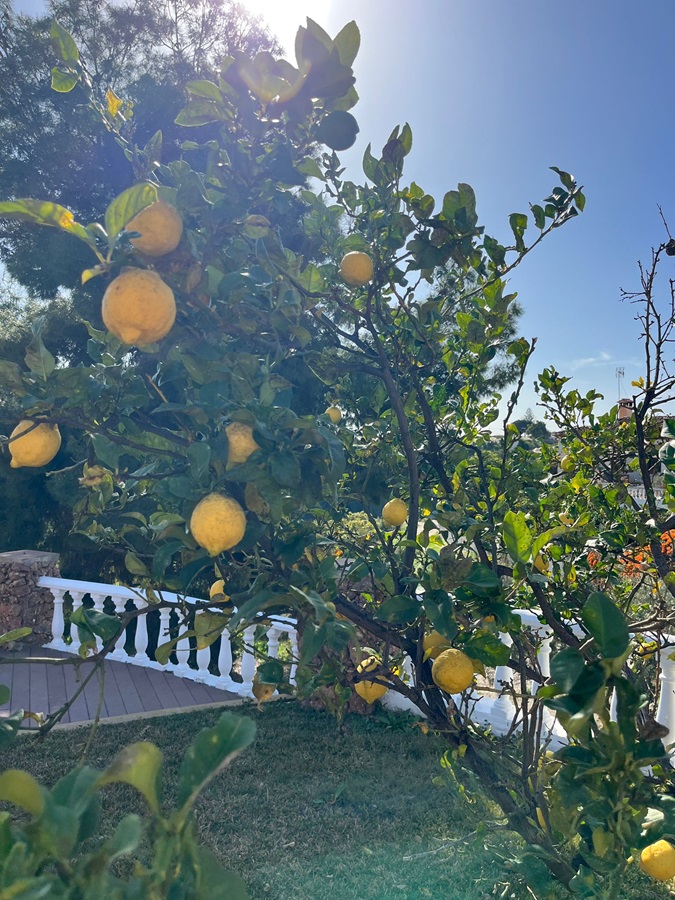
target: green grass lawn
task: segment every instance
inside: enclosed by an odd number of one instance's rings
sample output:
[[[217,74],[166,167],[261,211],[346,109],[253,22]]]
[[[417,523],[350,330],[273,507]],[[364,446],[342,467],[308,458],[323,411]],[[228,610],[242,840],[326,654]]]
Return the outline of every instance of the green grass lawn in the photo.
[[[474,826],[465,804],[446,787],[433,782],[440,774],[441,744],[400,717],[347,718],[341,734],[331,716],[303,709],[295,703],[275,703],[260,711],[246,706],[240,712],[255,719],[258,729],[255,741],[206,791],[196,809],[201,834],[226,864],[246,878],[252,897],[279,900],[375,900],[431,898],[470,900],[501,896],[521,898],[533,896],[521,892],[501,894],[507,881],[497,855],[505,851],[503,835],[490,834],[482,845],[459,843],[435,853],[444,844],[471,832]],[[121,746],[136,740],[150,740],[162,747],[166,762],[166,799],[170,802],[181,758],[196,731],[215,722],[220,712],[212,710],[99,727],[87,762],[100,769],[106,766]],[[87,727],[52,734],[40,746],[27,739],[0,755],[0,768],[26,768],[48,786],[77,762],[88,735]],[[139,804],[130,788],[115,786],[105,791],[104,800],[109,826]],[[668,893],[635,872],[624,897],[645,900],[668,897]],[[478,812],[484,808],[475,797]]]

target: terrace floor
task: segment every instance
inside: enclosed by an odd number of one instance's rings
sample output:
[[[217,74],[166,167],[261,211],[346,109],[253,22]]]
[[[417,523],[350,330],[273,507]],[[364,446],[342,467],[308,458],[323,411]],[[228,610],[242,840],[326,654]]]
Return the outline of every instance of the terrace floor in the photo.
[[[155,713],[191,709],[241,699],[235,694],[150,668],[106,660],[104,664],[103,699],[100,716],[102,720],[121,716],[132,717]],[[12,662],[13,654],[0,654],[0,683],[8,686],[11,692],[10,703],[0,706],[0,716],[5,716],[18,709],[35,712],[54,713],[75,693],[79,684],[76,667],[38,661],[44,659],[72,658],[72,655],[34,646],[27,652],[24,648],[20,655],[37,657],[34,662],[26,663]],[[62,719],[61,724],[85,723],[95,718],[99,703],[101,686],[99,676],[94,675]],[[81,681],[90,673],[93,663],[84,661],[80,667]]]

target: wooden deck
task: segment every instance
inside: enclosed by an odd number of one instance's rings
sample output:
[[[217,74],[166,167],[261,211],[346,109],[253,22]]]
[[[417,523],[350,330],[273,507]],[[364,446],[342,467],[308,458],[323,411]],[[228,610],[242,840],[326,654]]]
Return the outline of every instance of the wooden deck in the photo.
[[[235,694],[174,676],[164,671],[106,660],[101,720],[122,716],[139,716],[150,713],[191,708],[239,699]],[[10,653],[0,656],[0,683],[8,686],[11,691],[10,703],[0,707],[0,717],[18,709],[36,712],[52,713],[59,709],[75,692],[78,686],[76,666],[58,665],[41,662],[12,663]],[[60,722],[64,724],[85,723],[95,718],[100,696],[100,677],[95,675]],[[64,658],[70,655],[42,648],[32,648],[29,655],[44,658]],[[91,670],[92,664],[85,661],[80,668],[82,681]]]

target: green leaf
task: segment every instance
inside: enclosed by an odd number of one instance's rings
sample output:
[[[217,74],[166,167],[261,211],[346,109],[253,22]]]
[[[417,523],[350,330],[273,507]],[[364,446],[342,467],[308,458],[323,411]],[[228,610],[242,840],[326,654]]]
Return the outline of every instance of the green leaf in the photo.
[[[550,664],[551,678],[563,693],[568,693],[573,689],[574,685],[583,672],[585,665],[583,656],[575,648],[565,648],[552,656]]]
[[[201,730],[185,755],[180,771],[177,803],[185,808],[190,806],[200,791],[234,758],[252,742],[256,731],[255,723],[251,719],[224,712],[214,727]]]
[[[14,740],[17,735],[24,718],[24,710],[20,709],[8,716],[0,716],[0,749],[6,747]]]
[[[279,684],[284,681],[284,669],[282,663],[275,659],[270,659],[261,664],[256,671],[256,677],[258,682],[264,684]]]
[[[139,558],[136,554],[131,551],[128,551],[125,556],[124,561],[126,569],[132,574],[142,576],[150,576],[150,572],[146,565]]]
[[[54,50],[62,62],[70,64],[75,64],[79,62],[79,50],[71,34],[55,20],[52,20],[50,28],[50,38]]]
[[[535,204],[531,204],[530,208],[534,218],[535,226],[541,230],[545,227],[545,213],[543,208],[539,205]]]
[[[584,624],[593,638],[599,653],[606,658],[613,658],[621,656],[628,648],[630,637],[626,617],[610,599],[605,593],[592,593],[580,612]]]
[[[0,635],[0,645],[10,642],[21,640],[32,633],[33,629],[27,625],[7,632]]]
[[[175,124],[187,127],[195,127],[223,120],[225,117],[222,109],[216,103],[211,100],[200,100],[192,100],[178,115],[175,120]]]
[[[142,820],[137,814],[129,814],[122,819],[118,824],[111,838],[105,843],[103,851],[110,861],[121,856],[128,855],[136,850],[140,842],[143,832],[143,825]]]
[[[504,517],[503,526],[503,535],[505,546],[514,562],[527,562],[530,558],[533,539],[532,533],[528,527],[525,514],[521,512],[516,513],[510,509]]]
[[[41,816],[45,807],[45,791],[31,774],[22,770],[7,769],[0,776],[0,800],[9,802],[25,810],[35,817]]]
[[[458,627],[455,619],[453,602],[449,594],[442,590],[425,590],[423,597],[423,603],[425,611],[435,630],[451,641],[458,633]]]
[[[223,96],[221,91],[215,83],[207,80],[195,80],[186,83],[186,89],[190,94],[219,103],[223,101]]]
[[[81,606],[72,613],[70,622],[102,638],[103,642],[107,644],[111,640],[119,634],[121,630],[121,620],[115,616],[111,616],[93,609],[89,609]]]
[[[159,801],[158,796],[160,772],[163,760],[163,755],[160,749],[154,744],[144,741],[132,744],[124,748],[102,774],[99,780],[101,786],[114,783],[126,783],[137,789],[144,797],[150,808],[154,813],[159,814]]]
[[[525,245],[523,238],[524,233],[527,228],[528,222],[527,215],[519,213],[514,213],[509,216],[509,221],[515,240],[516,249],[520,252],[524,251]]]
[[[198,650],[208,647],[217,640],[227,626],[230,616],[222,613],[204,611],[196,614],[194,621],[194,630],[196,637],[196,645]]]
[[[199,893],[196,900],[249,900],[249,895],[245,881],[237,874],[229,870],[224,869],[219,860],[211,850],[203,845],[197,848],[197,865],[199,873]]]
[[[66,208],[50,201],[43,201],[25,198],[16,200],[0,202],[0,218],[9,218],[47,226],[56,227],[79,238],[96,250],[96,243],[94,238],[85,227],[75,221],[73,214]]]
[[[404,595],[395,595],[384,601],[375,614],[378,619],[394,624],[405,624],[414,621],[422,610],[422,605],[418,599]]]
[[[53,356],[44,345],[39,334],[35,334],[28,346],[25,355],[25,362],[32,372],[40,378],[46,381],[50,374],[54,371],[56,363]]]
[[[277,483],[284,487],[295,487],[300,483],[301,473],[299,462],[296,455],[291,450],[285,450],[274,453],[270,459],[270,471],[272,476]]]
[[[11,692],[10,688],[6,685],[0,683],[0,705],[4,705],[8,703],[11,697]]]
[[[494,633],[488,631],[481,633],[473,634],[463,646],[463,650],[471,659],[475,659],[486,665],[493,667],[507,664],[510,657],[510,648],[503,643]]]
[[[211,449],[208,443],[204,441],[198,441],[191,444],[187,451],[191,477],[198,483],[204,483],[208,480],[211,455]]]
[[[146,184],[138,184],[124,191],[111,202],[105,213],[105,229],[107,233],[109,245],[113,246],[118,235],[137,214],[157,200],[157,190],[154,185]]]
[[[360,31],[355,21],[349,21],[336,36],[333,41],[334,45],[338,52],[340,63],[345,66],[352,66],[357,55],[360,45]]]
[[[51,89],[60,93],[68,93],[79,83],[79,76],[75,73],[71,71],[64,71],[58,67],[54,67],[51,71]]]

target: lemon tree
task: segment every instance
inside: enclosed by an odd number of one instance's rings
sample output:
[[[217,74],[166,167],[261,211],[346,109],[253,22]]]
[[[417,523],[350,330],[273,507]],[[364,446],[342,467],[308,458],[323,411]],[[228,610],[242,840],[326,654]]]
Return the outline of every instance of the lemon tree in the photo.
[[[281,663],[262,656],[254,687],[261,703],[277,691],[307,696],[330,685],[340,710],[355,692],[371,702],[395,691],[413,703],[445,741],[456,778],[475,778],[526,848],[511,868],[538,888],[552,877],[581,896],[614,897],[630,859],[675,829],[671,804],[659,786],[665,779],[664,748],[645,684],[655,685],[656,672],[632,654],[634,634],[668,632],[673,584],[664,517],[649,480],[659,458],[675,470],[675,449],[657,433],[655,378],[638,385],[634,422],[619,428],[593,392],[581,397],[555,369],[539,375],[540,398],[565,446],[525,444],[512,418],[536,342],[510,338],[516,298],[507,285],[509,274],[539,242],[584,210],[585,195],[573,176],[558,168],[548,197],[510,216],[501,233],[480,225],[474,191],[462,181],[437,200],[404,174],[414,138],[408,124],[394,128],[381,151],[365,150],[360,181],[348,179],[336,151],[352,145],[358,131],[353,66],[361,38],[354,22],[332,37],[310,19],[298,34],[295,63],[263,55],[228,59],[217,80],[191,80],[177,124],[185,130],[181,160],[152,159],[151,168],[87,225],[50,199],[23,198],[0,202],[0,216],[58,229],[92,256],[82,278],[102,293],[102,316],[88,323],[90,362],[85,366],[58,365],[36,334],[23,365],[1,364],[0,377],[21,408],[21,419],[68,427],[87,448],[79,491],[73,498],[77,531],[122,553],[133,583],[203,593],[201,605],[177,609],[179,634],[213,638],[292,613],[301,632],[294,689]],[[522,725],[517,757],[470,720],[474,674],[508,665],[517,673],[510,693]],[[54,22],[55,86],[80,91],[134,159],[120,98],[97,96],[70,35]],[[154,255],[142,247],[143,221],[161,201],[175,210],[183,229],[175,248]],[[516,609],[534,609],[555,639],[550,674],[540,666],[541,635],[523,625]],[[493,375],[501,346],[517,378],[503,414]],[[645,509],[629,502],[622,475],[635,458],[648,487]],[[568,745],[547,758],[544,710],[555,712],[568,732]],[[144,287],[115,306],[103,298],[130,272]],[[126,615],[89,619],[86,627],[105,639],[127,621]],[[626,554],[639,551],[637,587]],[[610,695],[616,696],[618,724],[610,716]],[[668,330],[654,338],[664,353]]]

